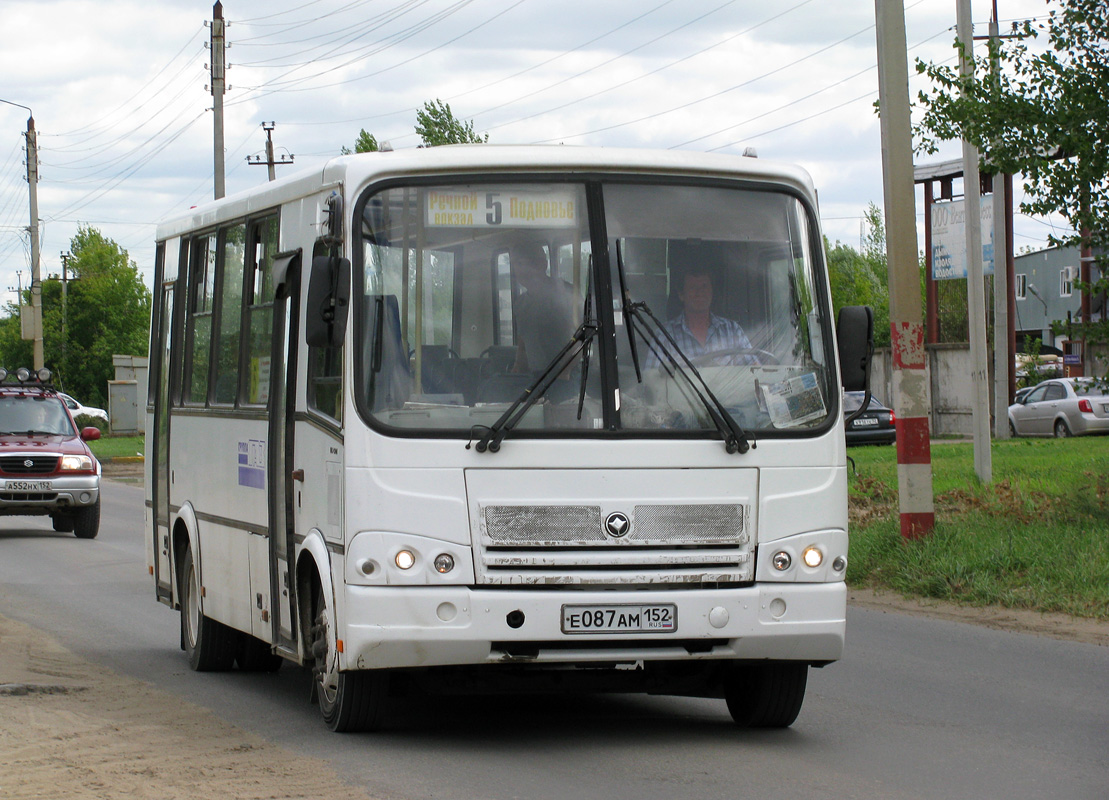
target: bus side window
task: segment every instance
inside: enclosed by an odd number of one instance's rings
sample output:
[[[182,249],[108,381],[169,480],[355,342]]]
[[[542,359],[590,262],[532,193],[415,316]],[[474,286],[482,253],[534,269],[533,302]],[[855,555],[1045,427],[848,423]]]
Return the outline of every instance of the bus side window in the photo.
[[[341,424],[342,418],[343,393],[342,388],[343,354],[342,346],[334,348],[313,346],[308,348],[308,382],[307,391],[309,407]],[[328,255],[328,248],[321,242],[317,242],[313,249],[313,258]]]
[[[186,380],[186,403],[194,405],[205,405],[208,393],[215,275],[217,255],[217,231],[193,239],[190,263],[188,310]]]
[[[216,352],[215,379],[213,390],[213,403],[229,405],[237,400],[239,381],[239,364],[246,234],[246,224],[239,224],[221,229],[221,257],[219,263],[219,300],[218,331],[215,335]]]
[[[247,361],[242,390],[246,405],[265,405],[269,400],[271,348],[273,329],[273,317],[274,291],[272,269],[275,255],[278,251],[278,216],[271,216],[260,220],[252,226],[247,254],[248,262],[248,274],[245,299],[247,319],[245,325],[248,339],[246,356]]]

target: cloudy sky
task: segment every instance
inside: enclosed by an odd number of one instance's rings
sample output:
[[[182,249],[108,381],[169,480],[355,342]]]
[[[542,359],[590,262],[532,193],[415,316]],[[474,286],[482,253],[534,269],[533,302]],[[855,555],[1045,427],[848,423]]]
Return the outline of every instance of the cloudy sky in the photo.
[[[273,121],[276,152],[296,159],[290,170],[318,166],[366,130],[399,149],[416,146],[415,113],[425,100],[439,98],[493,142],[671,148],[739,154],[750,145],[762,158],[799,163],[811,173],[820,193],[824,233],[857,248],[862,216],[869,202],[883,205],[879,124],[872,105],[878,96],[873,2],[866,0],[400,0],[225,0],[230,88],[225,99],[227,193],[265,182],[267,170],[246,160],[264,152],[263,122]],[[155,224],[213,196],[213,142],[208,45],[212,3],[204,0],[0,0],[0,99],[31,108],[39,135],[42,276],[60,274],[60,260],[79,224],[95,226],[123,246],[151,282]],[[24,108],[0,103],[0,285],[6,303],[29,281],[30,257],[24,137],[28,114]],[[905,0],[909,59],[952,60],[956,0]],[[998,0],[1001,25],[1045,13],[1045,0]],[[1053,221],[1017,217],[1016,247],[1041,247]],[[991,3],[974,0],[975,34],[986,34]],[[928,163],[959,157],[957,145],[919,161]],[[924,81],[911,75],[912,94]]]

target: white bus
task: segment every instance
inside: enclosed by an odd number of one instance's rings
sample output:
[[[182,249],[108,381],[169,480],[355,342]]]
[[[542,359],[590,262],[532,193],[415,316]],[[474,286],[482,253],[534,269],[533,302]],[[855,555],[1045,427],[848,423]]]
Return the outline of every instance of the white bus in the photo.
[[[374,730],[407,692],[504,690],[637,692],[722,698],[739,725],[788,727],[801,709],[808,669],[839,660],[845,643],[847,492],[842,390],[864,388],[870,315],[857,307],[840,324],[838,361],[815,193],[803,170],[745,158],[675,152],[476,145],[354,155],[191,210],[158,228],[149,397],[146,524],[149,567],[159,600],[181,611],[181,645],[195,670],[274,670],[285,660],[312,669],[319,709],[331,730]]]

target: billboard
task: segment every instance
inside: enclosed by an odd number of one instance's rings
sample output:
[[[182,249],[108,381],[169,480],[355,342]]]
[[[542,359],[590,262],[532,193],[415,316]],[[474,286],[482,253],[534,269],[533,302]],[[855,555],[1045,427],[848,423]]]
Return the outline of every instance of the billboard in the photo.
[[[966,252],[964,200],[958,200],[933,203],[931,207],[931,231],[932,273],[934,280],[966,278],[968,270]],[[993,195],[983,195],[980,200],[983,272],[987,275],[993,274],[994,267],[993,260]]]

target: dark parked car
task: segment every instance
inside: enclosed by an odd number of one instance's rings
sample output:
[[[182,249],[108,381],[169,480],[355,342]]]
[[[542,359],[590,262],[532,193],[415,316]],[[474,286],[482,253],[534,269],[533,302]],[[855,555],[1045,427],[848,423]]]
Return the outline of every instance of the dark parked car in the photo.
[[[896,440],[895,413],[872,394],[866,410],[846,425],[846,441],[848,446],[870,444],[893,444]],[[863,392],[844,392],[844,410],[845,418],[850,418],[861,405],[865,396]]]
[[[1008,411],[1010,430],[1013,436],[1054,436],[1058,438],[1097,433],[1109,433],[1109,395],[1100,383],[1088,378],[1065,378],[1044,381],[1036,386],[1018,402],[1011,405]]]

